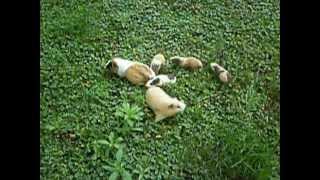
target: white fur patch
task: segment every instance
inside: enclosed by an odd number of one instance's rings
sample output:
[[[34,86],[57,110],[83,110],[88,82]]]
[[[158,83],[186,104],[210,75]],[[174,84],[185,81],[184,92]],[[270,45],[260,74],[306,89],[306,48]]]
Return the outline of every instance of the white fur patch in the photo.
[[[135,63],[132,61],[120,58],[114,58],[113,60],[117,63],[118,67],[118,69],[117,73],[120,77],[124,77],[125,75],[126,70],[132,65]]]
[[[148,88],[154,86],[164,86],[164,85],[176,83],[176,77],[173,79],[169,79],[168,75],[159,75],[155,76],[153,79],[149,80],[146,84],[146,88],[147,86]],[[157,79],[158,77],[159,81],[159,82],[153,85],[152,84],[153,81]]]

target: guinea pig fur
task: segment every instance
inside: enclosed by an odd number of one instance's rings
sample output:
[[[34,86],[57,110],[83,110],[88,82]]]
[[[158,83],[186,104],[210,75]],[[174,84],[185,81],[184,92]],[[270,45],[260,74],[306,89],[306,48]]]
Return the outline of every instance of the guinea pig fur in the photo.
[[[121,77],[126,77],[127,80],[136,85],[145,85],[146,82],[151,79],[154,78],[155,74],[147,65],[138,62],[130,61],[125,59],[119,58],[113,58],[112,63],[112,71]]]
[[[230,73],[221,66],[216,63],[211,63],[210,66],[213,71],[217,74],[220,80],[221,81],[225,83],[228,83],[231,79],[232,78]]]
[[[168,75],[158,75],[156,76],[152,79],[147,82],[145,86],[148,88],[152,86],[157,86],[159,87],[164,86],[169,84],[173,84],[176,83],[176,77],[174,75],[170,74]]]
[[[162,65],[165,63],[165,59],[163,55],[160,53],[156,55],[153,58],[150,66],[151,68],[155,73],[156,74],[158,74]]]
[[[152,109],[155,114],[155,121],[158,122],[166,118],[174,116],[178,113],[183,112],[186,106],[184,102],[183,101],[179,101],[177,98],[171,97],[163,90],[159,87],[157,87],[153,86],[148,89],[146,93],[146,101],[150,108]]]
[[[145,86],[148,88],[152,86],[157,86],[159,87],[164,86],[169,84],[173,84],[176,83],[176,77],[174,75],[170,74],[168,75],[158,75],[156,76],[152,79],[147,82]]]
[[[118,76],[123,77],[125,77],[125,73],[128,68],[133,64],[134,64],[134,62],[129,60],[118,57],[116,57],[111,60],[112,65],[111,69],[114,74],[115,72]]]
[[[136,85],[145,85],[146,82],[155,77],[155,73],[147,65],[139,63],[134,63],[133,65],[128,68],[125,75],[128,80],[132,83]]]
[[[187,57],[173,56],[175,57],[171,57],[170,59],[173,63],[177,64],[182,67],[186,69],[193,70],[201,69],[203,66],[202,62],[198,59],[194,57]]]

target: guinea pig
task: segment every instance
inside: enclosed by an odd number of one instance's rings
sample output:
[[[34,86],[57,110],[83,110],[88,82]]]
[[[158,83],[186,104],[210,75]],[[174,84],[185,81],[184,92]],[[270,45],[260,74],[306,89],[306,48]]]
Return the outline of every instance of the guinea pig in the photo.
[[[160,53],[156,55],[155,55],[152,60],[151,63],[150,68],[151,66],[151,69],[156,73],[154,74],[158,74],[162,65],[163,64],[165,63],[165,59],[163,55]]]
[[[111,68],[112,72],[117,74],[117,75],[121,77],[125,77],[127,80],[136,85],[145,85],[146,82],[155,77],[155,73],[153,72],[151,68],[150,69],[147,65],[137,62],[131,61],[124,59],[116,57],[117,58],[113,58],[111,63],[112,63]]]
[[[159,87],[164,86],[168,84],[172,84],[176,83],[176,77],[174,75],[170,74],[168,75],[158,75],[156,76],[152,79],[147,82],[145,86],[148,88],[150,88],[152,86],[157,86]]]
[[[228,83],[231,79],[232,78],[230,73],[221,66],[216,63],[211,63],[210,66],[213,71],[217,74],[220,80],[221,81],[225,83]]]
[[[170,59],[173,63],[177,64],[182,67],[186,69],[193,70],[201,69],[203,66],[202,62],[198,59],[194,57],[187,57],[173,56],[175,57],[171,57]]]
[[[147,90],[146,95],[146,101],[149,106],[153,111],[155,114],[155,122],[158,122],[166,118],[174,116],[178,113],[183,112],[186,106],[184,102],[180,101],[176,98],[175,97],[171,97],[163,90],[159,87],[153,86]]]
[[[111,70],[112,72],[117,74],[120,77],[125,77],[125,73],[128,68],[132,65],[134,64],[134,62],[129,60],[118,57],[114,57],[111,61],[111,63],[109,63],[108,62],[107,67],[110,67],[111,65]]]

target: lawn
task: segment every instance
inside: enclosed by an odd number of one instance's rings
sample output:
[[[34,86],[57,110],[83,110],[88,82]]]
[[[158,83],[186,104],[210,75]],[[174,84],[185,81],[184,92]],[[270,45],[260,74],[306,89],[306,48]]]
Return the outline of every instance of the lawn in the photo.
[[[248,0],[244,1],[234,0],[217,1],[209,0],[164,0],[160,1],[140,0],[112,0],[108,1],[96,0],[41,0],[41,47],[40,74],[41,78],[40,95],[40,150],[41,154],[40,169],[40,179],[115,179],[120,176],[124,179],[188,179],[279,179],[280,135],[280,104],[280,79],[280,9],[279,0],[268,0],[264,1]],[[184,100],[187,105],[185,112],[158,123],[154,123],[154,115],[145,102],[146,87],[132,85],[128,81],[109,74],[103,65],[113,57],[117,56],[149,64],[153,56],[160,51],[168,59],[173,56],[194,56],[207,63],[217,62],[224,66],[234,77],[230,84],[222,84],[209,68],[208,64],[200,71],[192,72],[182,69],[170,63],[161,70],[163,74],[171,73],[177,75],[177,83],[163,88],[170,95]]]

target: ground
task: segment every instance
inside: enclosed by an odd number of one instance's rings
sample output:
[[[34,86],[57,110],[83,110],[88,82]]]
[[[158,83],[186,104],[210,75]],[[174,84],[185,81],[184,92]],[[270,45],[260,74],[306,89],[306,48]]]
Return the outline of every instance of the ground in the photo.
[[[280,134],[279,129],[279,106],[280,24],[279,0],[256,1],[252,0],[243,1],[235,0],[216,1],[206,0],[166,0],[158,1],[142,0],[138,1],[130,0],[91,1],[83,0],[41,0],[41,88],[40,92],[41,118],[40,149],[41,153],[40,172],[41,179],[109,179],[115,179],[121,176],[125,179],[208,179],[279,179]],[[177,75],[177,83],[164,88],[167,93],[184,100],[187,106],[183,113],[158,123],[154,123],[154,115],[145,102],[145,87],[135,86],[125,80],[109,74],[103,65],[113,57],[117,56],[149,64],[153,56],[161,51],[167,59],[173,56],[194,56],[204,61],[206,65],[201,71],[190,72],[175,66],[170,62],[162,69],[162,73],[171,73]],[[231,84],[222,84],[209,68],[209,62],[217,62],[224,66],[234,76]]]

